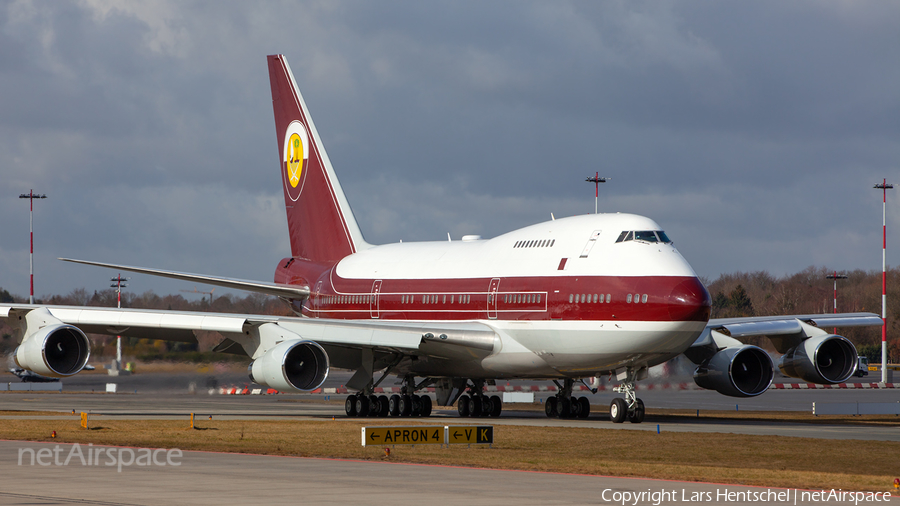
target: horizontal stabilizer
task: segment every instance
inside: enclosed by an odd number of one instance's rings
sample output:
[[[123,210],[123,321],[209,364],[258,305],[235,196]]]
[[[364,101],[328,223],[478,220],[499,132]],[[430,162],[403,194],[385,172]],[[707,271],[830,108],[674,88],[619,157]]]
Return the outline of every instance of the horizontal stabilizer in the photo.
[[[59,258],[59,260],[70,262],[114,269],[194,282],[234,289],[243,290],[292,299],[305,299],[309,297],[309,286],[269,283],[213,276],[139,267],[64,258]]]

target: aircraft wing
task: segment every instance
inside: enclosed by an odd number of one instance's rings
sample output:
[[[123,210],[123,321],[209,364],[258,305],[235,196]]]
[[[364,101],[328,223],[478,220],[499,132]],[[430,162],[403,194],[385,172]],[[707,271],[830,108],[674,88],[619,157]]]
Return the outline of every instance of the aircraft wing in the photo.
[[[59,260],[114,269],[182,280],[197,282],[210,285],[234,289],[238,289],[291,299],[305,299],[309,297],[309,286],[280,284],[205,275],[158,269],[121,265],[75,259],[59,258]]]
[[[817,314],[710,319],[706,327],[706,330],[694,344],[696,346],[709,335],[709,331],[725,331],[733,338],[756,336],[768,336],[780,353],[785,353],[807,338],[815,334],[826,333],[819,329],[862,326],[880,326],[884,323],[879,315],[872,313],[837,313],[835,314]]]

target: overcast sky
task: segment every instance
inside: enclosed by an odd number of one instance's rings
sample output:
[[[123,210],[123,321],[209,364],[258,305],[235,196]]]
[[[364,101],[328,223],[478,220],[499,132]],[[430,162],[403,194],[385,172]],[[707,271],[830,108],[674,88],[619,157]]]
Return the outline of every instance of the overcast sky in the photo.
[[[15,1],[0,3],[0,287],[20,295],[28,294],[28,202],[17,197],[32,189],[49,197],[34,203],[36,295],[103,289],[113,271],[55,261],[61,256],[271,281],[277,260],[290,255],[265,56],[285,53],[366,238],[373,243],[496,235],[550,218],[593,212],[593,186],[583,180],[597,171],[613,180],[601,187],[600,210],[640,213],[658,221],[699,275],[712,279],[725,272],[765,270],[780,276],[814,265],[837,269],[881,270],[881,194],[871,187],[883,179],[900,184],[900,3],[879,1],[665,2],[133,2],[100,1],[64,2]],[[888,264],[900,256],[900,193],[888,194]],[[131,274],[130,290],[175,293],[195,285]]]

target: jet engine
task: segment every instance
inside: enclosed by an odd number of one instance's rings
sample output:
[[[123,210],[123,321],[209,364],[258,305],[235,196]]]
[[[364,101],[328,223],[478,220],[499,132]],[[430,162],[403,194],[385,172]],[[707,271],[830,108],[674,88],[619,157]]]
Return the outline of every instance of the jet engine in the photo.
[[[27,337],[15,351],[14,355],[16,364],[23,369],[48,377],[64,377],[76,374],[84,368],[89,358],[90,352],[90,342],[84,333],[72,325],[61,324],[47,325]]]
[[[787,376],[799,378],[812,383],[827,384],[846,382],[856,370],[858,359],[856,347],[847,338],[838,335],[828,334],[807,339],[797,346],[789,350],[779,361],[779,368]]]
[[[774,366],[770,357],[764,350],[752,345],[744,345],[722,349],[697,368],[694,374],[694,381],[703,388],[714,390],[722,394],[735,397],[750,397],[759,395],[765,392],[773,381],[774,375]]]
[[[307,340],[291,340],[282,342],[251,363],[248,369],[251,381],[272,388],[283,391],[311,391],[319,388],[326,378],[329,372],[329,361],[328,356],[324,349],[316,342]]]

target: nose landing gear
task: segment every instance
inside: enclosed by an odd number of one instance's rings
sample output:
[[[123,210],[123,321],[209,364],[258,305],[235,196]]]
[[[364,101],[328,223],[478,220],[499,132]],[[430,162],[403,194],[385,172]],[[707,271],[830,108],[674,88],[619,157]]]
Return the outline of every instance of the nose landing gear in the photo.
[[[645,415],[645,409],[643,401],[636,397],[634,384],[637,376],[641,372],[636,373],[633,368],[628,368],[625,380],[621,385],[614,387],[613,392],[624,394],[625,398],[616,398],[611,402],[609,410],[610,420],[614,423],[620,423],[624,422],[626,418],[632,423],[639,423],[643,422]]]

